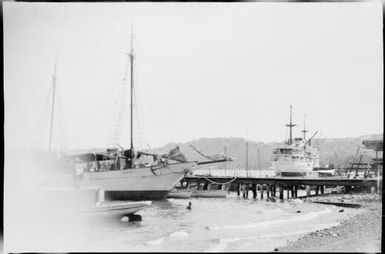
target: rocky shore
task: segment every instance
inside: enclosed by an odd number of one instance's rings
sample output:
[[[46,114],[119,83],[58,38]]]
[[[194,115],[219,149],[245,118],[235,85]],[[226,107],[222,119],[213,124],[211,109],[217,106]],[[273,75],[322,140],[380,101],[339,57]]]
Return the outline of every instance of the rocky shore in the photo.
[[[362,210],[359,214],[338,222],[341,223],[337,226],[322,230],[318,230],[307,235],[294,242],[289,242],[287,246],[275,248],[275,251],[284,252],[367,252],[365,253],[381,252],[382,216],[382,203],[381,196],[374,194],[338,194],[319,197],[310,197],[303,200],[307,202],[319,201],[324,202],[346,202],[360,204],[362,208],[356,208]],[[340,212],[344,212],[344,208],[342,206]]]

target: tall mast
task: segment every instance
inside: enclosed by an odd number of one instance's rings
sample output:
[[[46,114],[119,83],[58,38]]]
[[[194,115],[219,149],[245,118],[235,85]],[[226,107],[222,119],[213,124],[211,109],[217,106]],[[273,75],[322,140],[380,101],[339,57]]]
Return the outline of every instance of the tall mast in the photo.
[[[131,44],[129,56],[130,60],[130,127],[131,131],[130,136],[131,140],[130,141],[130,147],[132,158],[134,149],[133,144],[133,98],[134,78],[133,67],[134,57],[134,53],[133,42],[134,36],[132,30],[131,33]]]
[[[308,130],[306,130],[305,120],[306,118],[306,113],[304,116],[304,129],[302,130],[303,134],[303,139],[305,142],[306,138],[306,132],[308,132]]]
[[[54,71],[52,77],[52,88],[53,86],[52,93],[53,91],[52,98],[53,98],[52,101],[51,116],[50,129],[49,142],[48,151],[51,151],[52,142],[53,126],[55,103],[56,84],[57,74],[56,76],[57,62],[57,53],[56,55],[54,67]]]
[[[257,149],[258,155],[258,163],[259,175],[261,178],[261,170],[260,155],[260,149],[259,148]]]
[[[290,123],[286,125],[286,126],[290,128],[289,136],[288,145],[291,145],[292,143],[292,129],[295,125],[296,127],[296,124],[293,124],[292,121],[292,105],[290,105]]]
[[[228,147],[224,146],[224,152],[226,159],[227,157],[227,148]],[[227,163],[227,159],[225,162],[225,177],[226,175]]]
[[[246,139],[246,177],[248,177],[248,142]]]

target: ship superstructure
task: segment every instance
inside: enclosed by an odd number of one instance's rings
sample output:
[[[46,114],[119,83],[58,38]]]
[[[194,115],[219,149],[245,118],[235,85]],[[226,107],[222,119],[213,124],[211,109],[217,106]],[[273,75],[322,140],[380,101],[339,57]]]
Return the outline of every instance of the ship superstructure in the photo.
[[[292,128],[296,126],[292,121],[292,107],[290,104],[290,122],[285,126],[289,127],[289,138],[285,144],[280,145],[273,150],[273,156],[272,165],[275,171],[276,175],[285,176],[304,176],[312,172],[314,168],[319,168],[319,154],[318,149],[311,145],[311,141],[317,132],[308,140],[306,138],[306,133],[307,131],[304,124],[303,137],[293,139]]]

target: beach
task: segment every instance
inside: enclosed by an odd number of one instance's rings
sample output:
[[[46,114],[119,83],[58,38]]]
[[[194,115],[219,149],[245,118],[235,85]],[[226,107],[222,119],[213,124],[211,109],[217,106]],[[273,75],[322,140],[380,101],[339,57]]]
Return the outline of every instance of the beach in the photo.
[[[312,202],[316,201],[327,202],[337,202],[356,203],[362,206],[356,209],[362,210],[359,214],[337,221],[341,224],[329,228],[312,232],[300,238],[296,241],[290,242],[285,246],[276,248],[275,251],[284,252],[367,252],[365,253],[381,252],[382,205],[381,196],[374,194],[337,194],[321,197],[311,197],[304,200],[306,202]],[[345,208],[341,207],[340,211],[343,213]]]

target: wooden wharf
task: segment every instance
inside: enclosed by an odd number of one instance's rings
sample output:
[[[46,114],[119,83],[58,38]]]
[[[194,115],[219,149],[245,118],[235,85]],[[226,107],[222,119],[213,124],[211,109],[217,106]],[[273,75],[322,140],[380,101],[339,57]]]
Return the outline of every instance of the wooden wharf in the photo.
[[[348,192],[354,189],[365,190],[369,190],[373,193],[377,191],[379,194],[382,189],[382,178],[352,178],[330,177],[249,177],[197,176],[187,176],[181,181],[187,183],[188,186],[195,182],[199,186],[202,184],[210,189],[210,184],[223,185],[230,185],[230,190],[237,190],[238,196],[242,193],[243,197],[247,199],[250,189],[256,199],[259,190],[260,197],[263,199],[265,195],[267,199],[274,198],[284,199],[284,190],[286,190],[287,198],[298,198],[298,189],[302,189],[306,190],[306,196],[310,196],[311,190],[315,190],[315,195],[324,194],[325,187],[345,187],[345,190]]]

